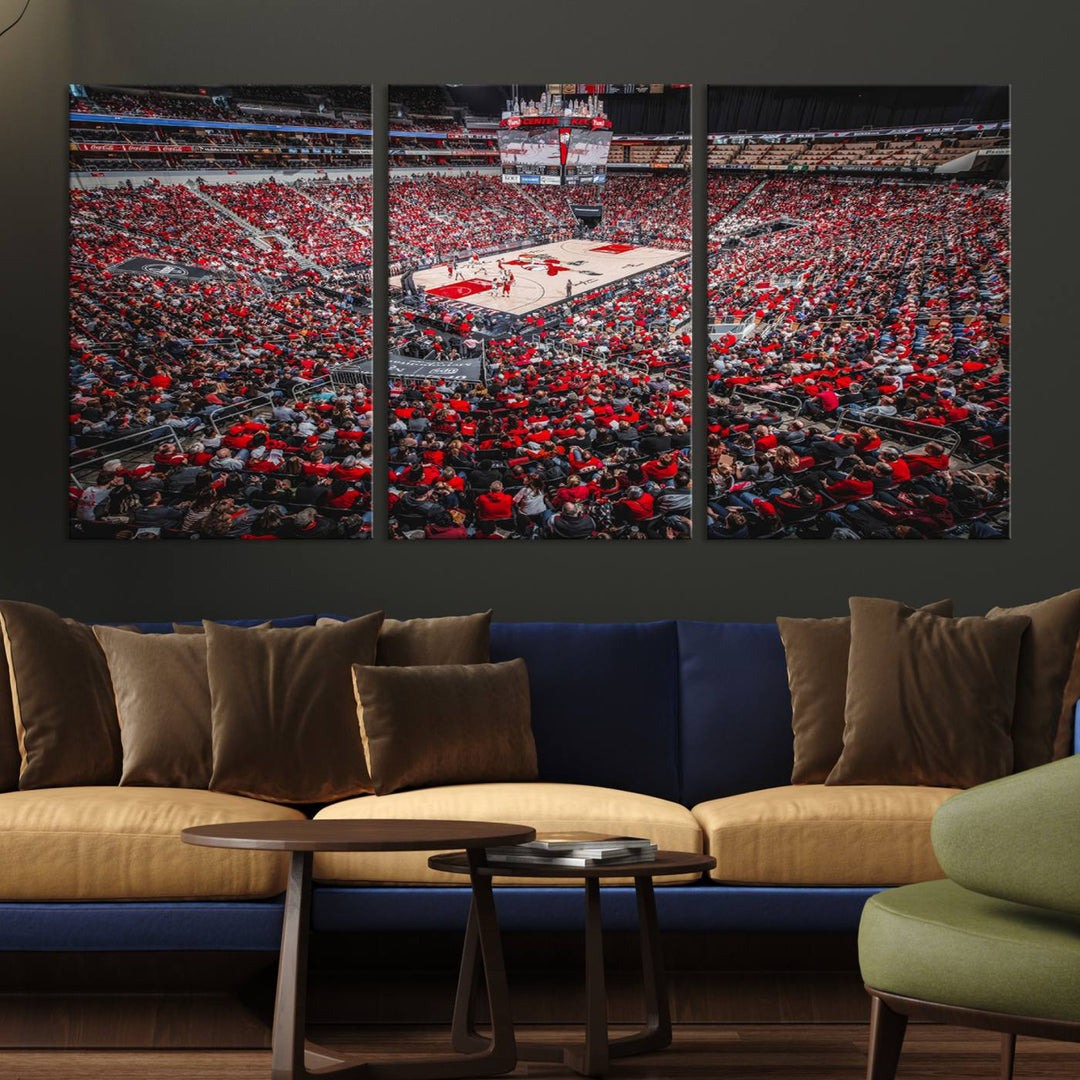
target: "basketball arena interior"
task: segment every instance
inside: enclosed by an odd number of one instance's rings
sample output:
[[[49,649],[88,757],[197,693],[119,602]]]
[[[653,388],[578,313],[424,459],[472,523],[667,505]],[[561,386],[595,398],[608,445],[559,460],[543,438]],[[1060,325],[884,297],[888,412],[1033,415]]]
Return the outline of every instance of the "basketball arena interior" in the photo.
[[[1010,368],[1010,133],[1007,87],[710,88],[708,163],[709,390],[708,409],[708,537],[975,539],[1005,538],[1009,532]]]
[[[390,523],[398,539],[688,539],[691,532],[691,271],[690,88],[666,85],[391,86],[390,243],[391,274]],[[413,377],[418,361],[430,379]]]
[[[69,406],[71,534],[76,537],[134,539],[244,538],[366,538],[371,532],[372,412],[370,379],[355,372],[371,362],[371,101],[368,87],[77,87],[70,91],[70,327]]]
[[[95,539],[367,539],[375,528],[397,540],[683,539],[692,536],[691,89],[683,84],[553,84],[389,86],[389,417],[372,413],[372,100],[366,86],[70,87],[70,507],[71,535]],[[708,100],[707,179],[707,396],[699,419],[708,539],[994,539],[1009,535],[1009,173],[1011,128],[1005,87],[710,87]],[[388,505],[373,506],[373,424],[388,424]]]

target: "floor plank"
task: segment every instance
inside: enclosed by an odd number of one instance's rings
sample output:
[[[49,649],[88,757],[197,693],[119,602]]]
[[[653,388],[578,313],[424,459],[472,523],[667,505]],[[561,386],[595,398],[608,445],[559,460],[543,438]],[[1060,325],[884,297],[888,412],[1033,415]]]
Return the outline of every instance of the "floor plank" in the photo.
[[[868,1031],[864,1025],[823,1024],[817,1025],[687,1025],[676,1027],[674,1047],[662,1053],[622,1060],[613,1067],[611,1076],[636,1080],[863,1080]],[[268,1052],[224,1051],[213,1052],[0,1051],[1,1080],[215,1080],[266,1080],[270,1073]],[[998,1075],[999,1038],[995,1034],[920,1024],[910,1026],[897,1080],[991,1080]],[[334,1028],[315,1033],[322,1045],[383,1060],[443,1051],[447,1040],[446,1028],[382,1027]],[[1016,1080],[1074,1080],[1080,1073],[1080,1046],[1025,1038],[1018,1043]],[[574,1075],[560,1066],[523,1063],[512,1075],[517,1080],[566,1080]],[[530,1027],[527,1038],[566,1043],[578,1034],[574,1028]]]

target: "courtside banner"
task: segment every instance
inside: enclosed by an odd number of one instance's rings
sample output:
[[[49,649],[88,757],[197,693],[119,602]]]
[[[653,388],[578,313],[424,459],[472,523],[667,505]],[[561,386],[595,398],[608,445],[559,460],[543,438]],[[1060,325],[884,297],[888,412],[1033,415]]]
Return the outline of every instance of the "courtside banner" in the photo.
[[[479,382],[483,380],[481,359],[424,359],[391,353],[389,359],[389,374],[392,379],[443,379],[461,382]],[[354,365],[349,365],[349,369],[365,375],[370,375],[372,370],[371,360]]]

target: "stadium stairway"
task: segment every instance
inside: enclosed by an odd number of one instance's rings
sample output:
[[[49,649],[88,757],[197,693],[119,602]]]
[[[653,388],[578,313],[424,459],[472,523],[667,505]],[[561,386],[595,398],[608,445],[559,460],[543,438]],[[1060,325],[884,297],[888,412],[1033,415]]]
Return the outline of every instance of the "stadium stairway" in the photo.
[[[269,251],[272,246],[266,238],[268,234],[237,214],[209,195],[199,189],[196,181],[187,181],[187,185],[197,197],[218,213],[228,218],[241,227],[256,246]],[[303,268],[313,270],[326,278],[331,277],[331,270],[299,252],[285,233],[281,232],[269,233],[294,261]],[[320,210],[325,212],[327,208],[320,204]]]
[[[262,250],[271,250],[272,246],[265,238],[264,233],[260,232],[254,225],[203,192],[199,187],[197,181],[185,181],[185,186],[191,190],[195,196],[206,204],[216,213],[229,219],[242,228],[254,244]]]
[[[771,177],[766,176],[752,189],[748,192],[721,218],[717,221],[713,223],[714,229],[710,234],[710,239],[715,233],[715,228],[719,226],[728,219],[740,213],[743,206],[747,204],[765,185]]]
[[[553,228],[557,228],[560,224],[557,218],[553,216],[550,210],[546,207],[525,187],[518,185],[516,189],[519,195],[534,205],[541,214],[543,214]]]
[[[317,198],[310,189],[298,185],[294,189],[297,194],[308,202],[315,206],[323,213],[338,219],[351,229],[365,237],[370,238],[371,234],[370,223],[364,223],[334,206]]]

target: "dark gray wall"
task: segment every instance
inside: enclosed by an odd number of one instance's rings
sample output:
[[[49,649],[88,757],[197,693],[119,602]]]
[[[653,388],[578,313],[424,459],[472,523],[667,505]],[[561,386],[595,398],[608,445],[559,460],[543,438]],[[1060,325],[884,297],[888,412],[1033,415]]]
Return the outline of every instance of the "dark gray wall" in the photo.
[[[673,617],[767,621],[777,614],[839,613],[851,592],[883,594],[920,602],[952,594],[964,612],[1046,596],[1077,584],[1078,511],[1075,455],[1080,359],[1071,331],[1076,287],[1075,138],[1056,131],[1075,116],[1075,13],[1066,27],[1064,6],[991,0],[868,4],[863,0],[774,0],[767,4],[634,0],[499,5],[486,0],[410,0],[389,4],[316,0],[33,0],[24,21],[0,41],[0,298],[0,487],[0,596],[43,602],[73,616],[118,619],[285,614],[316,609],[356,613],[382,606],[398,617],[494,608],[503,619],[615,620]],[[700,106],[705,83],[1013,83],[1016,133],[1015,251],[1016,373],[1014,539],[1008,542],[717,543],[560,545],[553,543],[392,544],[385,542],[136,544],[68,541],[65,514],[65,355],[66,83],[73,82],[169,83],[538,82],[559,79],[692,82]],[[16,0],[0,0],[0,15],[17,12]]]

